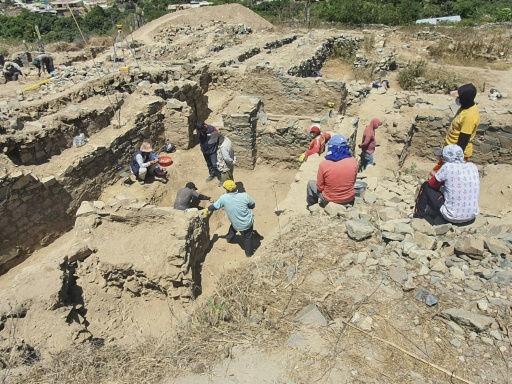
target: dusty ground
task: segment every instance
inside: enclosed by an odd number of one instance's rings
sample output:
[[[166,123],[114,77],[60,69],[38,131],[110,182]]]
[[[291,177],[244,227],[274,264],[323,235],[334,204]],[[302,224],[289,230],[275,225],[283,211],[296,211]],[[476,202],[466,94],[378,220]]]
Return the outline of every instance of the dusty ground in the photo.
[[[247,260],[240,244],[227,244],[224,239],[229,223],[223,211],[214,213],[210,220],[211,248],[202,266],[202,294],[193,303],[171,303],[172,319],[158,318],[169,310],[149,297],[142,306],[135,300],[129,302],[131,316],[137,320],[133,328],[151,328],[151,336],[166,338],[190,324],[198,329],[191,340],[173,348],[172,358],[179,367],[179,376],[169,375],[162,383],[245,383],[376,382],[444,383],[448,380],[444,375],[429,377],[432,372],[416,365],[395,351],[385,348],[353,330],[346,332],[340,321],[359,312],[361,316],[371,315],[378,319],[382,337],[398,340],[400,345],[426,355],[431,350],[433,360],[446,367],[454,367],[464,375],[479,378],[483,382],[506,383],[502,361],[497,362],[501,370],[489,375],[495,355],[485,358],[485,375],[474,373],[477,359],[468,349],[451,353],[449,335],[445,335],[444,324],[430,321],[438,315],[413,301],[410,295],[388,283],[370,300],[373,290],[385,272],[361,264],[356,271],[338,263],[340,254],[370,251],[365,242],[357,245],[347,239],[335,244],[328,243],[344,231],[340,223],[311,217],[305,209],[305,183],[315,175],[319,159],[315,158],[302,166],[274,167],[258,164],[254,170],[235,168],[235,178],[256,201],[255,228],[265,238],[257,243],[259,249],[254,258]],[[392,87],[385,93],[372,91],[365,100],[350,107],[345,118],[330,122],[329,129],[334,133],[351,134],[351,119],[359,118],[358,143],[365,126],[375,116],[385,123],[377,132],[376,167],[371,167],[360,176],[367,179],[373,177],[396,179],[397,161],[402,146],[391,139],[391,130],[408,128],[417,111],[401,112],[392,109],[399,88],[396,72],[387,75]],[[175,163],[169,168],[169,181],[165,184],[158,182],[126,187],[119,182],[104,190],[100,199],[105,202],[120,195],[128,195],[157,206],[172,207],[177,190],[190,181],[194,181],[200,192],[216,199],[224,192],[215,182],[206,183],[207,169],[198,146],[188,150],[179,150],[172,154]],[[206,308],[210,313],[222,312],[223,304],[216,301],[227,288],[226,283],[230,270],[247,278],[245,287],[236,279],[233,283],[236,289],[258,291],[258,307],[248,309],[248,313],[257,313],[262,307],[282,313],[267,324],[251,316],[248,324],[234,330],[224,323],[204,324],[200,318]],[[509,184],[511,166],[482,166],[481,211],[490,216],[512,207],[512,191]],[[363,36],[376,35],[376,43],[385,40],[384,53],[394,52],[398,61],[428,59],[424,41],[405,38],[403,34],[388,30],[346,33]],[[466,80],[511,94],[510,69],[500,71],[484,68],[439,65],[432,62],[431,69],[441,68],[458,73]],[[324,302],[323,294],[331,289],[337,291],[341,288],[343,295],[326,301],[321,311],[329,318],[330,329],[312,329],[296,326],[293,319],[296,312],[310,301]],[[147,25],[133,35],[136,39],[151,44],[162,28],[188,25],[209,10],[205,8],[166,16]],[[264,31],[270,25],[238,6],[223,6],[227,11],[220,16],[223,21],[249,24],[256,31],[254,39],[240,45],[245,49],[256,41],[260,43],[273,37],[272,32]],[[219,86],[208,92],[209,121],[214,124],[222,120],[222,112],[228,102],[244,88],[242,83],[230,87]],[[29,282],[16,280],[16,273],[21,270],[28,271],[46,262],[45,258],[66,242],[63,237],[0,279],[0,289],[6,289],[14,283],[30,288]],[[329,59],[321,71],[324,78],[342,80],[349,83],[357,79],[351,64],[337,59]],[[18,91],[38,80],[32,69],[22,81],[0,86],[0,98],[16,97]],[[434,164],[411,154],[404,165],[415,178],[422,178]],[[294,45],[268,54],[267,59],[278,65],[289,62],[299,47]],[[65,166],[76,154],[68,153],[39,168],[52,173]],[[510,108],[510,99],[493,103],[481,94],[477,103],[488,110]],[[94,137],[90,144],[108,144],[117,133],[105,130]],[[458,302],[449,291],[463,289],[449,283],[440,290],[448,302]],[[427,95],[431,102],[442,105],[452,103],[447,95]],[[240,67],[241,72],[266,60],[256,55]],[[285,221],[290,225],[285,232],[286,250],[281,248],[281,227]],[[300,269],[294,281],[286,276],[292,264]],[[97,296],[98,307],[108,308],[110,298]],[[125,110],[135,109],[143,99],[130,99]],[[192,363],[180,359],[181,348],[185,349]],[[138,346],[148,342],[149,338],[134,336]],[[382,54],[369,48],[365,55],[371,58]],[[222,51],[206,59],[197,57],[205,62],[225,55]],[[274,211],[277,206],[286,210],[279,220]],[[275,38],[282,37],[295,31],[278,31]],[[504,353],[504,361],[510,361],[509,347]],[[132,347],[127,336],[120,345]],[[308,229],[311,225],[316,237],[311,240]],[[329,241],[312,241],[326,235]],[[41,340],[47,330],[40,328]],[[182,36],[176,41],[185,41],[189,36]],[[245,296],[240,292],[233,301]],[[464,357],[474,365],[464,364]],[[318,43],[304,38],[311,45]],[[370,202],[365,209],[373,209]]]

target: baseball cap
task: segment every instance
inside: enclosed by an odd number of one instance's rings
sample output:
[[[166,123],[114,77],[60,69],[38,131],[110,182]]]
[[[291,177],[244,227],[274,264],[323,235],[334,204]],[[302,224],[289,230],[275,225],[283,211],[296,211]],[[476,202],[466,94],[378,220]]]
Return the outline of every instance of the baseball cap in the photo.
[[[236,183],[232,180],[228,180],[223,183],[223,188],[227,190],[228,192],[232,192],[236,190],[237,188],[237,187]]]
[[[211,133],[210,136],[208,143],[209,144],[213,144],[217,143],[218,140],[220,136],[220,133],[217,131],[215,131]]]
[[[329,141],[329,146],[338,146],[345,145],[347,144],[347,140],[345,136],[341,135],[335,135],[331,137]]]
[[[189,182],[186,184],[186,188],[197,190],[197,189],[194,183],[193,182]]]

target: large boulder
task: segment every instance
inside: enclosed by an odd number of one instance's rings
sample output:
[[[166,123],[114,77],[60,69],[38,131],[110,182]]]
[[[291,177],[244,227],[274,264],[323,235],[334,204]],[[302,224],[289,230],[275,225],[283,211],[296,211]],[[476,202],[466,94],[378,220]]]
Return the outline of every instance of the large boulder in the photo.
[[[362,220],[350,220],[345,223],[347,231],[348,236],[352,239],[358,241],[363,240],[372,236],[375,230],[375,228],[369,222]]]

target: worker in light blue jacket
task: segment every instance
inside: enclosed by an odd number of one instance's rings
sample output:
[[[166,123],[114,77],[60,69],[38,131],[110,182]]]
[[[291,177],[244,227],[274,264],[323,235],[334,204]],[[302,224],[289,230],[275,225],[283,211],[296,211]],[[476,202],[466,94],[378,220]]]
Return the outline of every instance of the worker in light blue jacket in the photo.
[[[226,239],[230,244],[234,239],[236,233],[240,232],[244,238],[244,250],[247,257],[251,257],[253,253],[253,244],[252,237],[254,232],[253,228],[254,222],[254,215],[252,211],[255,207],[255,202],[246,192],[238,192],[236,183],[232,180],[228,180],[223,183],[223,186],[226,191],[220,198],[207,208],[202,214],[205,215],[219,209],[224,208],[231,223]]]

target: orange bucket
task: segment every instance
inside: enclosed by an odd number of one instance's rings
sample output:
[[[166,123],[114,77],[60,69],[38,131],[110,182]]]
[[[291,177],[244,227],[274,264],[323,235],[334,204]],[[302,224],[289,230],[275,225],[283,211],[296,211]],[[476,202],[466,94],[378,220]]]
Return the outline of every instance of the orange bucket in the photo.
[[[159,156],[158,161],[159,165],[163,167],[165,167],[170,166],[173,162],[171,156],[163,155],[165,156]]]

